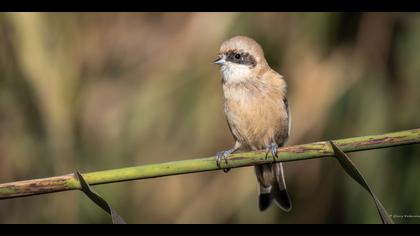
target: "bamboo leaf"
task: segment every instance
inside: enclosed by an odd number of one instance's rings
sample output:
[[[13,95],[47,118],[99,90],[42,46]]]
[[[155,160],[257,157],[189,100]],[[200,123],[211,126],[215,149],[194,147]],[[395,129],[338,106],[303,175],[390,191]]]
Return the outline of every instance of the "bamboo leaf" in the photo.
[[[335,145],[333,141],[329,141],[334,151],[336,159],[337,159],[342,167],[350,177],[351,177],[358,183],[366,190],[367,190],[373,199],[375,203],[383,224],[394,224],[393,220],[390,217],[390,216],[380,201],[371,189],[366,181],[362,175],[358,170],[354,164],[346,154]]]
[[[122,217],[102,198],[99,194],[95,192],[85,180],[81,174],[77,171],[76,174],[80,183],[81,187],[81,191],[82,191],[97,205],[105,211],[111,215],[112,220],[113,224],[126,224],[126,223]]]

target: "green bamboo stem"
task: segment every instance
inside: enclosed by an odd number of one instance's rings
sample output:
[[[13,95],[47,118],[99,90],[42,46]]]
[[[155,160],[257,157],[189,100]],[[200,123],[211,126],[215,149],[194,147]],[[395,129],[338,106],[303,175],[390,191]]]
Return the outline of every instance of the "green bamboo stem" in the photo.
[[[82,174],[86,181],[91,185],[103,184],[116,182],[175,175],[207,171],[218,170],[214,156],[212,157],[178,161],[109,170],[88,173]],[[77,190],[81,188],[79,182],[73,173],[61,176],[0,184],[0,199],[7,199],[62,191]],[[334,142],[343,152],[352,152],[412,144],[420,143],[420,129],[402,131],[378,135],[358,137],[344,139],[334,140]],[[325,157],[333,156],[334,153],[329,143],[325,141],[279,148],[279,152],[277,161],[293,161]],[[234,168],[269,163],[273,162],[273,158],[270,154],[266,160],[264,151],[257,151],[253,152],[249,152],[230,155],[228,164],[222,161],[222,168]]]

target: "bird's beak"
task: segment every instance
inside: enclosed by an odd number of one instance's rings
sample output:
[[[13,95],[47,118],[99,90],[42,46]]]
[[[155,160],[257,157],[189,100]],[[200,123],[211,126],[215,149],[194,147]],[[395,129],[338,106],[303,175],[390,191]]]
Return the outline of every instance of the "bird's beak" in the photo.
[[[226,61],[224,56],[223,55],[219,55],[218,58],[213,61],[213,63],[217,64],[218,65],[223,65]]]

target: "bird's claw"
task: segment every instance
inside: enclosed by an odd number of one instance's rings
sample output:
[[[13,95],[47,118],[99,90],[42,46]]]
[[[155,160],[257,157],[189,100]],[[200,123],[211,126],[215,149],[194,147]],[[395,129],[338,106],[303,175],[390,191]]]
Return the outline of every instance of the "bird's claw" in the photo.
[[[266,150],[266,154],[265,159],[269,158],[268,157],[268,153],[270,153],[270,151],[273,157],[274,161],[278,158],[278,153],[277,155],[278,149],[278,145],[275,143],[273,143],[267,146],[265,152]]]
[[[221,163],[222,159],[224,160],[227,165],[228,163],[228,159],[227,159],[230,154],[235,150],[232,149],[230,150],[217,152],[216,157],[216,163],[218,168],[221,168]],[[222,170],[226,173],[231,170],[230,169],[230,168],[226,168]]]

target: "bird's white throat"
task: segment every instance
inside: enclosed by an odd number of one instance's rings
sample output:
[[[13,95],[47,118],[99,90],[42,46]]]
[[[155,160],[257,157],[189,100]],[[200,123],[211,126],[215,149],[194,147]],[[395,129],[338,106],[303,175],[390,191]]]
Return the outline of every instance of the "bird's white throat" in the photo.
[[[227,62],[227,63],[221,66],[220,69],[223,79],[224,84],[226,85],[245,81],[252,76],[252,72],[250,68],[246,65],[236,64]]]

